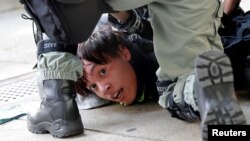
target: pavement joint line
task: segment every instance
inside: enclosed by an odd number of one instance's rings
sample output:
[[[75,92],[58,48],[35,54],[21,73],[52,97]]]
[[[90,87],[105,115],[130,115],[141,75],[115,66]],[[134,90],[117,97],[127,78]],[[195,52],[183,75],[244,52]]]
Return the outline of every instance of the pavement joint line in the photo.
[[[165,141],[167,140],[162,140],[153,138],[145,137],[136,136],[128,135],[120,133],[111,132],[99,130],[95,129],[85,128],[83,129],[91,132],[95,132],[99,133],[108,134],[119,136],[132,138],[143,139],[151,141]]]

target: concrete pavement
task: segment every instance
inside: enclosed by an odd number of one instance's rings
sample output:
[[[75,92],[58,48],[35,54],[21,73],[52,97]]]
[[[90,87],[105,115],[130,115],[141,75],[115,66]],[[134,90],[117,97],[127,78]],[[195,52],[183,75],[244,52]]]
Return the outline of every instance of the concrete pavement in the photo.
[[[85,141],[156,141],[201,141],[199,122],[191,123],[184,122],[171,117],[167,110],[160,108],[157,103],[146,103],[144,104],[129,106],[121,106],[118,104],[114,104],[100,108],[89,110],[80,110],[81,115],[85,128],[85,133],[80,135],[67,138],[63,140],[72,141],[84,140]],[[31,21],[21,19],[21,14],[24,13],[23,9],[17,9],[12,11],[0,13],[0,38],[0,96],[0,107],[2,108],[11,105],[21,104],[22,110],[33,109],[39,106],[40,99],[39,98],[34,78],[35,73],[32,69],[36,61],[36,47],[33,40]],[[25,116],[16,120],[0,125],[1,130],[0,134],[0,138],[5,140],[12,141],[20,140],[25,141],[46,141],[62,140],[53,137],[49,134],[39,135],[31,133],[27,130],[26,123],[26,118]],[[238,96],[244,112],[245,112],[248,122],[250,124],[250,99],[249,94],[240,94]]]
[[[1,18],[0,27],[0,80],[1,80],[16,76],[32,71],[32,69],[36,62],[36,48],[33,37],[32,28],[32,22],[29,20],[25,20],[21,18],[21,14],[25,13],[23,9],[18,9],[7,12],[4,12],[0,13],[0,20]]]

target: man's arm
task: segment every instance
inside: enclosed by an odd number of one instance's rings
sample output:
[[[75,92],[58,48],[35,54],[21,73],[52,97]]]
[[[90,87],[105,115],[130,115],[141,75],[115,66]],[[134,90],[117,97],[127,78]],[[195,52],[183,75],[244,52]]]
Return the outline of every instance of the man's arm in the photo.
[[[135,33],[146,39],[151,40],[153,39],[153,31],[150,22],[145,18],[148,18],[143,16],[145,15],[138,14],[140,13],[136,10],[130,10],[128,11],[122,11],[115,13],[110,13],[108,17],[108,21],[115,27],[119,30],[121,31],[125,31],[131,34],[133,34]],[[145,9],[147,7],[140,7]]]
[[[117,19],[120,23],[125,23],[129,17],[130,15],[128,11],[119,11],[121,12],[114,13],[110,13],[113,17]]]
[[[241,0],[224,0],[224,12],[225,14],[230,15],[236,7],[237,6],[238,6]]]

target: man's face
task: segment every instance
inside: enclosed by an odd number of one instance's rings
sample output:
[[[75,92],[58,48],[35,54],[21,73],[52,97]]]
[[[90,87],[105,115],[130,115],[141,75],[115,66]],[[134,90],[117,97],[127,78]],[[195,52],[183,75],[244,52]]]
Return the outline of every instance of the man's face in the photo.
[[[131,104],[135,99],[136,98],[137,86],[137,81],[136,76],[134,70],[130,64],[129,61],[131,58],[130,53],[126,48],[121,50],[120,57],[112,58],[111,61],[104,65],[100,65],[86,60],[82,60],[82,61],[84,68],[84,73],[86,74],[87,84],[87,88],[91,90],[97,94],[98,96],[108,100],[119,102],[123,103],[127,105]]]

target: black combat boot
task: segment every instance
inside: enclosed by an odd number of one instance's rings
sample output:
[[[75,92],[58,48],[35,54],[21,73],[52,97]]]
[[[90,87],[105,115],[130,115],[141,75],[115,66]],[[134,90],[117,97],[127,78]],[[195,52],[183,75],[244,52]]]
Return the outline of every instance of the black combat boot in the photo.
[[[32,113],[28,113],[27,124],[29,130],[34,133],[41,134],[49,132],[51,134],[56,137],[64,137],[78,134],[83,133],[83,126],[82,122],[77,105],[75,100],[76,94],[74,86],[74,81],[68,80],[54,79],[52,80],[43,80],[43,86],[39,89],[43,89],[44,94],[42,94],[42,101],[39,109]]]
[[[194,86],[196,97],[197,95],[197,100],[201,118],[201,124],[203,141],[206,141],[208,136],[208,130],[207,125],[229,125],[242,124],[246,124],[246,120],[243,112],[237,100],[234,89],[233,73],[230,61],[224,53],[216,51],[209,51],[199,55],[196,61],[196,78]]]

